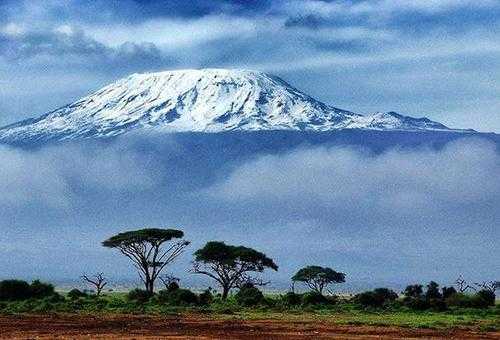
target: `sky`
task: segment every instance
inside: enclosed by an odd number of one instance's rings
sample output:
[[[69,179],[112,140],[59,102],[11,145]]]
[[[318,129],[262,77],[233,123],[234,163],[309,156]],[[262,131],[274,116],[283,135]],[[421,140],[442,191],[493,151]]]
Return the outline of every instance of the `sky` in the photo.
[[[170,69],[215,67],[256,69],[278,75],[299,89],[329,104],[356,112],[394,111],[417,117],[425,116],[456,128],[471,128],[485,132],[500,132],[500,2],[493,0],[415,0],[403,1],[381,0],[341,0],[331,1],[309,0],[201,1],[77,0],[1,0],[0,5],[0,125],[39,115],[75,100],[121,77],[137,72],[146,72]]]

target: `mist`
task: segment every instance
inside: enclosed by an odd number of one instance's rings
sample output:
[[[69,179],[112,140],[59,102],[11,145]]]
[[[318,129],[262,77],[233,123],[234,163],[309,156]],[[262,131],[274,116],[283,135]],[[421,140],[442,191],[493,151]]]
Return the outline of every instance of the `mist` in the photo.
[[[32,150],[0,146],[0,279],[12,277],[61,281],[77,280],[81,273],[103,271],[113,280],[137,280],[133,268],[118,254],[101,246],[101,241],[117,232],[145,227],[172,227],[182,229],[192,244],[170,271],[194,286],[203,282],[187,273],[193,252],[207,241],[218,240],[255,247],[272,257],[280,267],[279,272],[265,274],[276,286],[287,287],[289,278],[300,266],[308,264],[326,265],[347,273],[347,285],[365,288],[387,283],[402,284],[433,279],[449,285],[460,273],[478,280],[494,279],[492,275],[500,272],[500,266],[492,254],[498,251],[500,207],[500,154],[495,143],[478,138],[458,139],[438,149],[423,146],[403,149],[394,147],[378,152],[358,146],[300,145],[284,150],[263,150],[245,154],[236,150],[229,151],[215,148],[210,153],[202,153],[173,137],[152,141],[148,146],[126,138],[107,143],[89,142],[56,145]]]

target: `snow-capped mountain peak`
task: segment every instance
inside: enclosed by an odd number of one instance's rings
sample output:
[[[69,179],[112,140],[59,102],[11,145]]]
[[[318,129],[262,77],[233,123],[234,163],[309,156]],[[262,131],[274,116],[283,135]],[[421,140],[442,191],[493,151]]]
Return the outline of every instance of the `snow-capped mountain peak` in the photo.
[[[264,73],[245,70],[203,69],[168,71],[155,73],[135,74],[111,84],[75,102],[48,113],[39,118],[26,120],[0,129],[0,141],[9,142],[23,139],[38,140],[54,140],[103,137],[120,135],[132,131],[179,132],[203,132],[212,133],[237,130],[249,131],[258,130],[293,130],[326,131],[341,129],[422,130],[450,130],[443,125],[424,118],[416,119],[392,112],[371,114],[365,116],[330,106],[312,98],[278,78]]]

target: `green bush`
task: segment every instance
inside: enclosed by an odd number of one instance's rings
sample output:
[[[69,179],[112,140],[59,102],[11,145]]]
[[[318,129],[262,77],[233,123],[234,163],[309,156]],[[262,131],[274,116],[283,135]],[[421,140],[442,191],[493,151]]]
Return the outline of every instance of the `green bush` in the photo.
[[[489,306],[495,306],[495,302],[496,298],[495,293],[489,290],[483,289],[476,293],[477,297],[478,298],[484,300],[486,305]]]
[[[54,293],[50,295],[42,299],[50,303],[60,303],[65,301],[65,299],[63,296],[56,292],[54,292]]]
[[[434,299],[429,299],[428,302],[429,308],[430,308],[436,311],[444,311],[448,309],[448,307],[444,299],[440,298],[436,298]]]
[[[172,291],[162,290],[158,292],[157,299],[160,303],[164,303],[169,304],[175,306],[180,306],[193,305],[198,303],[198,296],[190,290],[178,288]]]
[[[457,293],[456,289],[453,287],[443,287],[442,290],[442,295],[444,299],[446,299]]]
[[[404,293],[405,297],[410,298],[418,298],[422,297],[423,291],[423,286],[420,284],[415,284],[413,285],[408,285],[405,289]]]
[[[16,280],[5,280],[0,282],[0,300],[14,301],[19,300],[25,300],[31,298],[31,292],[30,285],[26,281]]]
[[[131,290],[127,295],[127,299],[138,303],[145,303],[149,301],[152,297],[153,295],[149,292],[148,291],[136,288],[136,289]]]
[[[79,290],[80,289],[73,289],[67,293],[67,297],[72,300],[74,300],[80,298],[88,297],[88,294]]]
[[[487,308],[491,305],[491,301],[484,298],[483,295],[478,292],[477,294],[469,295],[461,293],[454,294],[445,300],[448,306],[453,306],[461,308]]]
[[[420,297],[415,298],[407,297],[404,300],[404,304],[409,308],[413,310],[415,310],[422,311],[430,308],[431,307],[429,301],[424,298]]]
[[[209,288],[205,290],[199,295],[199,304],[205,306],[211,304],[214,298],[210,288]]]
[[[329,303],[328,299],[323,295],[318,292],[312,291],[306,293],[302,295],[302,304],[305,305],[310,305],[327,304]]]
[[[177,306],[198,304],[198,296],[190,290],[180,288],[170,292],[170,303]]]
[[[431,282],[427,285],[427,289],[425,294],[425,298],[430,301],[431,300],[439,300],[443,297],[439,290],[439,286],[436,282],[432,281],[429,281]]]
[[[50,296],[55,294],[54,286],[50,284],[40,282],[39,280],[36,280],[31,283],[30,288],[30,294],[32,298],[42,298]]]
[[[174,281],[169,283],[166,289],[169,292],[171,292],[179,289],[180,287],[178,283]]]
[[[264,297],[261,291],[252,285],[244,285],[240,289],[235,296],[237,303],[243,306],[253,306],[261,304],[264,300]]]
[[[364,307],[369,307],[378,308],[388,304],[396,300],[398,296],[395,292],[389,289],[385,288],[377,288],[376,290],[364,292],[359,294],[354,297],[354,301],[358,304]]]
[[[284,295],[281,298],[282,301],[285,306],[296,306],[300,304],[302,299],[301,295],[293,292],[289,292]]]

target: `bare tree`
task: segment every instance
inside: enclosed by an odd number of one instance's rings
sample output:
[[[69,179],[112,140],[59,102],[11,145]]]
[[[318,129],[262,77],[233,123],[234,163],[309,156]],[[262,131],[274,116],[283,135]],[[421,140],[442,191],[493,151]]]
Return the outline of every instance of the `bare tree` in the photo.
[[[469,289],[475,290],[477,289],[469,285],[463,277],[464,276],[460,275],[455,282],[455,284],[457,287],[459,292],[462,293],[466,292]]]
[[[175,284],[178,285],[180,281],[180,279],[170,274],[165,274],[161,276],[159,276],[159,279],[167,289],[173,285]]]
[[[484,281],[480,283],[473,283],[480,289],[482,289],[490,291],[493,293],[495,293],[497,289],[500,289],[500,281]]]
[[[99,273],[90,277],[86,275],[85,274],[81,276],[82,280],[88,284],[92,285],[95,289],[97,297],[98,295],[99,297],[101,293],[104,288],[108,283],[106,278],[105,278],[103,273]]]
[[[241,288],[246,285],[257,286],[265,286],[271,283],[271,281],[265,281],[261,278],[253,277],[245,273],[242,273],[235,282],[235,287],[240,288]]]

